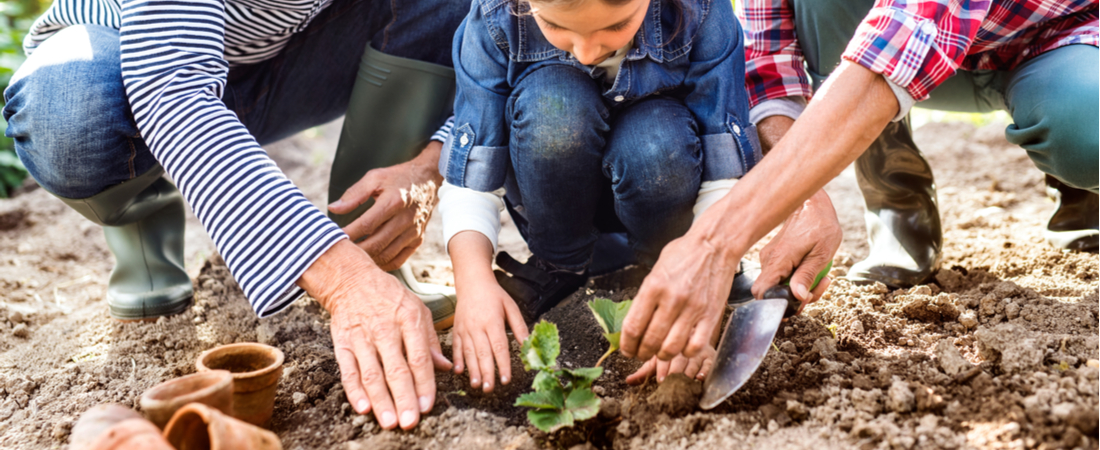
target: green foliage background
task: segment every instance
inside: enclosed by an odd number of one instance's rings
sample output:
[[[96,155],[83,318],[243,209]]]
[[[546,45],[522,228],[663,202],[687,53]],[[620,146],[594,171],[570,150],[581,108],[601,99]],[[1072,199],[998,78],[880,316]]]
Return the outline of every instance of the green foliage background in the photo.
[[[0,90],[6,89],[14,72],[25,59],[22,47],[22,40],[34,19],[41,14],[51,4],[50,0],[3,0],[0,4]],[[26,175],[26,171],[15,156],[13,141],[3,135],[6,128],[6,121],[0,120],[0,198],[7,197],[12,189],[19,186]],[[0,108],[4,105],[2,97],[0,97]]]

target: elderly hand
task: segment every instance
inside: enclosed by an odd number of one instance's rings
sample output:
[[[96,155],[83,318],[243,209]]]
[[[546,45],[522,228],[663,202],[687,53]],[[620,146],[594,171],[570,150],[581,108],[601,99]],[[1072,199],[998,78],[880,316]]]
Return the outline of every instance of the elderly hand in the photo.
[[[442,144],[433,140],[419,156],[408,162],[389,167],[374,169],[366,173],[363,178],[347,190],[342,197],[327,207],[334,214],[348,214],[372,198],[376,203],[354,221],[344,228],[344,232],[361,248],[368,253],[383,270],[390,271],[399,268],[413,253],[423,241],[423,234],[436,202],[436,192],[442,181],[437,166]]]
[[[418,298],[406,289],[393,277],[379,270],[368,255],[348,241],[340,241],[319,258],[299,279],[298,284],[330,312],[333,344],[346,396],[357,413],[365,414],[373,410],[379,425],[386,430],[398,426],[409,430],[418,423],[420,414],[430,411],[434,403],[436,390],[433,367],[442,370],[450,370],[451,364],[443,355],[433,326],[431,313]]]
[[[780,231],[760,252],[762,270],[752,288],[753,294],[759,299],[767,289],[779,283],[783,278],[790,277],[790,287],[797,298],[802,301],[803,306],[817,300],[827,289],[830,283],[829,277],[825,277],[811,293],[809,289],[818,273],[831,261],[842,240],[843,234],[834,209],[828,196],[824,190],[820,190],[808,200],[787,219]]]

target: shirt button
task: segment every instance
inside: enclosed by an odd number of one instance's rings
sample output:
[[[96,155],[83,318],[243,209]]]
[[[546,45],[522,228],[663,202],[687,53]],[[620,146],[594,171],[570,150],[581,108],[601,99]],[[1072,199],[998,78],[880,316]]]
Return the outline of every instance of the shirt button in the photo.
[[[464,134],[460,137],[460,141],[459,141],[461,146],[466,146],[469,142],[469,140],[468,135]]]
[[[624,96],[620,95],[617,96],[613,99],[617,102],[621,102],[625,100]]]
[[[925,33],[934,35],[936,31],[936,27],[934,23],[930,22],[926,22],[921,26],[921,30]]]
[[[737,124],[733,124],[732,129],[735,134],[739,134],[741,133],[741,129]]]

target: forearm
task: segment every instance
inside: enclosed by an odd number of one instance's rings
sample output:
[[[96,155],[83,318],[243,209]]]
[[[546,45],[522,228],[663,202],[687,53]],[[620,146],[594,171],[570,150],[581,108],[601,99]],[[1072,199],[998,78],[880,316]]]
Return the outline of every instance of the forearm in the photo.
[[[437,187],[442,185],[443,177],[439,172],[438,166],[443,144],[444,143],[434,140],[430,140],[428,144],[418,156],[411,161],[412,165],[428,174]]]
[[[689,234],[730,257],[742,255],[753,244],[778,225],[861,154],[880,133],[899,108],[896,99],[883,77],[855,64],[845,61],[816,95],[803,114],[778,141],[764,159],[735,185],[730,193],[708,210],[692,227]]]
[[[456,287],[460,289],[466,284],[495,280],[492,269],[493,245],[488,238],[479,232],[466,230],[455,234],[448,243],[448,250],[451,256]]]

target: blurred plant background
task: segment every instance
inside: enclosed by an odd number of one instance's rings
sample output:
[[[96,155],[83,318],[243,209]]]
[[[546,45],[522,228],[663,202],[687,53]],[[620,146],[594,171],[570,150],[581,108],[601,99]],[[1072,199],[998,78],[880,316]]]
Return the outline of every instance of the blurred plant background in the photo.
[[[0,91],[6,88],[13,74],[25,58],[22,48],[23,38],[34,19],[40,15],[50,4],[51,0],[3,0],[0,4]],[[7,198],[13,189],[21,185],[27,173],[15,154],[13,140],[4,136],[6,121],[0,119],[0,198]],[[0,96],[0,109],[5,105]]]

